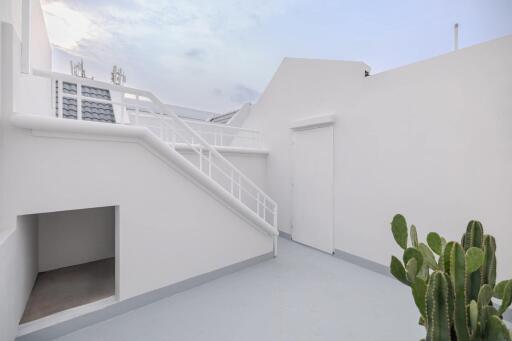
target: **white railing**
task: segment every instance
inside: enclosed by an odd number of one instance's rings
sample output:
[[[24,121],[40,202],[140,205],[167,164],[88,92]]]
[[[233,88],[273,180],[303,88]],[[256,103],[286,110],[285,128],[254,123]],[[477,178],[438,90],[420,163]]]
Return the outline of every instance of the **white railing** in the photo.
[[[37,70],[33,70],[33,75],[49,78],[51,82],[52,94],[52,104],[54,112],[58,118],[65,118],[63,106],[64,98],[76,99],[76,118],[82,121],[82,101],[111,104],[116,114],[116,124],[138,125],[146,127],[174,150],[178,147],[185,145],[192,150],[197,157],[190,161],[196,165],[203,174],[218,184],[233,197],[253,212],[266,223],[277,228],[277,218],[278,208],[276,203],[253,182],[224,157],[203,137],[190,127],[189,123],[181,119],[150,92],[62,74]],[[82,90],[83,86],[96,88],[110,91],[111,100],[83,96]],[[64,93],[63,83],[76,84],[76,94]],[[131,110],[126,110],[130,101],[129,106]],[[153,108],[157,108],[157,114]]]
[[[208,122],[189,119],[183,119],[187,124],[187,125],[193,129],[205,140],[210,144],[217,147],[230,147],[247,149],[260,150],[265,149],[260,131],[221,124],[212,123]],[[145,117],[146,123],[149,125],[154,116],[153,113],[156,114],[161,115],[159,108],[148,102],[148,107],[151,105],[152,113],[148,112],[144,109],[139,111],[139,117]],[[135,99],[127,98],[126,101],[128,104],[128,115],[133,114],[135,110]],[[160,125],[156,122],[155,130]],[[164,120],[167,115],[164,114]],[[181,141],[177,141],[177,143],[181,143]]]
[[[207,141],[214,146],[227,147],[232,147],[254,149],[263,149],[263,143],[261,135],[259,131],[237,127],[233,127],[228,125],[211,123],[191,120],[185,120],[188,125],[192,128]]]

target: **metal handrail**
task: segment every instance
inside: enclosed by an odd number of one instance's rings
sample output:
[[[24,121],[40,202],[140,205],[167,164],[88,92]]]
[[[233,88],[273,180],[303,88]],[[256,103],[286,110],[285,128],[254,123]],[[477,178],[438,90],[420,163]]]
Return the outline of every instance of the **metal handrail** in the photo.
[[[141,110],[144,109],[143,114],[149,114],[160,123],[160,132],[159,137],[175,151],[177,146],[185,144],[198,155],[199,169],[212,180],[216,182],[242,204],[251,210],[267,223],[277,228],[277,218],[278,208],[277,203],[236,167],[224,157],[207,141],[188,124],[174,113],[151,92],[84,78],[80,78],[63,74],[33,69],[33,75],[49,78],[51,82],[52,96],[52,108],[57,104],[57,116],[63,119],[63,98],[74,98],[77,102],[77,119],[82,119],[81,106],[83,99],[93,102],[110,104],[121,108],[121,116],[117,123],[144,126]],[[82,94],[82,86],[86,86],[108,90],[120,94],[120,101],[87,97]],[[63,93],[63,82],[76,84],[77,88],[76,94]],[[215,178],[212,172],[213,168],[219,171],[223,176],[228,178],[229,185],[227,189],[221,181]],[[255,207],[246,202],[247,196],[255,201]],[[134,113],[128,113],[127,106],[135,107]],[[148,104],[152,104],[159,110],[157,114]],[[154,133],[150,125],[146,127]],[[130,119],[128,115],[133,115],[134,120]],[[54,91],[56,83],[58,91]],[[130,97],[129,104],[125,100]],[[135,98],[135,103],[130,96]]]
[[[193,125],[203,126],[214,127],[220,128],[228,130],[241,131],[252,133],[259,134],[259,130],[245,128],[230,126],[230,125],[214,123],[210,122],[206,122],[188,119],[182,119],[186,122]]]
[[[215,147],[231,147],[245,149],[263,150],[263,143],[261,133],[257,130],[248,129],[219,124],[186,119],[182,119],[186,123],[198,134],[204,137],[209,144]],[[139,113],[139,118],[153,118],[155,113],[150,113],[148,109],[141,110]],[[129,112],[133,112],[135,109],[135,104],[132,104]],[[168,119],[166,115],[163,115],[162,119]]]
[[[184,121],[200,135],[204,137],[211,145],[216,146],[255,149],[263,150],[263,142],[260,132],[256,130],[209,122],[205,121],[182,118]],[[150,110],[157,114],[162,114],[158,108],[154,106],[150,106],[149,108],[141,109],[142,112],[147,112]],[[134,98],[127,98],[126,101],[130,104],[134,104],[128,106],[128,111],[133,111],[136,102]]]

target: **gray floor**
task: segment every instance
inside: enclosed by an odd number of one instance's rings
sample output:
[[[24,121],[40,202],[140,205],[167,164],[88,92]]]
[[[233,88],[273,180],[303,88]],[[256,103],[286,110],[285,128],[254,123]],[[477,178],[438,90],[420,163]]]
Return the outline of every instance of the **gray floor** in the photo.
[[[68,309],[96,301],[108,297],[113,296],[115,292],[115,262],[114,258],[110,258],[101,260],[39,273],[38,275],[22,318],[20,323],[25,323]]]
[[[260,341],[279,340],[325,340],[368,341],[377,340],[404,341],[419,340],[423,335],[423,329],[417,325],[418,315],[408,288],[385,276],[368,271],[334,257],[280,238],[278,258],[265,262],[114,318],[57,339],[63,341],[120,340],[124,341],[137,340],[223,340],[256,340]]]

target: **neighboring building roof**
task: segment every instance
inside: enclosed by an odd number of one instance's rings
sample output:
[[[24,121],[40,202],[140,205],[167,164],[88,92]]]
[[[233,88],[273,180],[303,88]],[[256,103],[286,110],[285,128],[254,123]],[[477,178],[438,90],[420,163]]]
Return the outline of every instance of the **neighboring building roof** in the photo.
[[[176,114],[180,117],[182,118],[203,121],[208,121],[217,114],[215,113],[203,110],[179,106],[175,105],[167,104],[168,107]]]
[[[230,121],[230,120],[240,109],[233,111],[228,113],[219,115],[212,118],[209,121],[213,123],[226,124]]]
[[[92,99],[96,98],[106,100],[111,100],[110,92],[109,90],[86,86],[82,86],[82,119],[84,120],[100,122],[115,123],[115,117],[112,104],[108,103],[102,103],[94,102]],[[77,119],[77,102],[76,98],[63,97],[63,118]],[[77,85],[73,83],[63,82],[63,93],[75,95],[77,94]],[[56,113],[58,113],[58,101],[56,104]],[[87,100],[87,98],[91,98],[91,100]]]

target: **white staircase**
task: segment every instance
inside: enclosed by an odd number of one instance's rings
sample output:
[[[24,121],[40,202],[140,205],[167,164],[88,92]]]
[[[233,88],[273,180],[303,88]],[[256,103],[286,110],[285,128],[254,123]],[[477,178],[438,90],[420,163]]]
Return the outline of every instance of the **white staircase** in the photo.
[[[154,95],[150,92],[88,79],[80,78],[58,73],[37,70],[33,70],[34,75],[51,79],[52,99],[51,103],[58,119],[64,119],[63,98],[76,100],[76,120],[82,120],[81,106],[83,101],[108,104],[112,105],[116,118],[116,124],[145,127],[167,145],[169,149],[199,169],[202,176],[217,184],[217,188],[234,199],[246,210],[250,210],[256,217],[261,228],[275,237],[278,233],[277,226],[277,220],[278,208],[276,202],[270,198],[267,194],[218,152],[216,148],[188,124],[174,113]],[[98,88],[110,91],[111,99],[105,99],[88,97],[82,91],[82,86]],[[180,154],[176,149],[184,146],[193,151],[197,162],[189,161]],[[65,93],[63,83],[76,84],[76,93]],[[231,131],[223,141],[232,141],[240,137]],[[254,135],[254,131],[240,130],[242,132]],[[214,145],[223,145],[221,131],[220,142]]]

